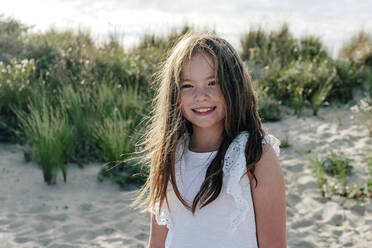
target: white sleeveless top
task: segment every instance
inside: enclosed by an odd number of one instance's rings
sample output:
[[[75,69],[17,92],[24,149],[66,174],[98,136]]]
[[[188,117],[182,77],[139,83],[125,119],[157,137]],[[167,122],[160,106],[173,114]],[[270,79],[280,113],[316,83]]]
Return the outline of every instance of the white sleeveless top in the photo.
[[[221,192],[215,200],[207,205],[200,209],[198,204],[194,215],[184,207],[175,194],[170,181],[167,188],[167,194],[170,210],[164,200],[160,214],[158,214],[159,202],[156,203],[155,207],[151,211],[155,216],[156,220],[159,225],[166,225],[169,230],[166,239],[165,248],[184,248],[211,247],[216,248],[220,247],[247,248],[257,248],[255,217],[248,176],[246,175],[240,179],[246,170],[246,161],[244,152],[246,143],[248,138],[248,132],[242,132],[233,140],[226,153],[223,168],[223,183]],[[194,198],[199,191],[207,170],[208,166],[218,152],[197,153],[190,151],[187,143],[184,155],[184,138],[182,137],[178,143],[176,154],[176,165],[175,163],[177,185],[182,196],[191,206]],[[264,137],[263,143],[268,143],[272,145],[278,157],[280,141],[270,134]]]

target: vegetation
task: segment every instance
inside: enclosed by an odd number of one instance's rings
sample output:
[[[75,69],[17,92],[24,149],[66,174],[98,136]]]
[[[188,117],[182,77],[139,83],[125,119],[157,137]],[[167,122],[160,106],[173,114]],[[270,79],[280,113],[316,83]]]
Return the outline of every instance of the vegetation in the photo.
[[[340,51],[339,56],[341,58],[348,59],[352,61],[361,63],[370,66],[372,66],[372,34],[367,33],[363,30],[361,30],[361,31],[352,37],[350,41],[344,45]]]
[[[30,154],[30,158],[41,165],[45,182],[49,184],[56,184],[57,174],[60,169],[62,171],[64,180],[66,183],[67,173],[66,163],[74,147],[72,132],[68,124],[67,113],[63,111],[53,109],[47,102],[45,95],[40,95],[40,98],[33,102],[30,102],[27,107],[28,112],[14,108],[13,109],[20,123],[20,131],[27,141],[26,144],[26,153]]]
[[[322,104],[327,101],[338,101],[345,103],[352,99],[352,89],[361,86],[368,78],[364,64],[356,62],[350,59],[344,59],[336,60],[331,57],[319,38],[314,36],[307,36],[296,38],[291,34],[288,25],[284,24],[280,29],[276,31],[266,32],[260,27],[251,30],[247,33],[242,35],[241,40],[242,51],[241,56],[247,63],[249,69],[254,79],[259,81],[263,91],[270,97],[294,109],[298,115],[307,102],[313,109],[314,115],[317,115],[319,109]]]
[[[280,143],[280,148],[288,148],[292,146],[289,142],[289,139],[288,135],[284,137],[285,138],[281,140]]]
[[[342,156],[333,152],[331,152],[329,156],[323,160],[322,165],[322,166],[327,174],[333,176],[337,176],[341,178],[345,178],[348,175],[350,175],[353,167],[349,163],[353,161],[352,160]]]
[[[357,123],[364,126],[368,129],[370,137],[371,135],[372,137],[372,102],[370,97],[366,97],[366,98],[361,99],[357,105],[355,105],[351,108],[353,112],[355,112],[357,117],[356,119]]]
[[[39,163],[43,172],[45,181],[49,184],[55,184],[57,175],[61,171],[65,182],[67,178],[68,163],[76,163],[82,166],[93,160],[106,163],[98,177],[101,181],[107,176],[123,187],[142,184],[148,172],[133,156],[136,142],[147,124],[140,121],[151,112],[150,100],[154,93],[150,86],[154,75],[172,47],[181,35],[196,28],[187,25],[180,30],[173,30],[164,35],[146,34],[134,48],[126,50],[113,36],[101,44],[96,44],[90,32],[82,30],[70,30],[58,31],[52,28],[42,33],[29,33],[29,27],[16,20],[0,16],[0,141],[17,142],[25,146],[25,158]],[[352,90],[357,87],[365,87],[372,96],[372,76],[370,58],[370,35],[364,32],[345,45],[338,60],[331,57],[318,37],[310,36],[295,38],[291,33],[287,25],[283,25],[278,31],[266,32],[260,27],[242,35],[240,53],[252,76],[259,101],[259,112],[263,121],[279,121],[283,116],[282,107],[291,108],[299,115],[305,105],[311,106],[315,116],[325,101],[338,101],[345,103],[352,98]],[[318,174],[328,176],[325,167],[319,167]],[[282,147],[289,146],[288,142],[282,141]],[[319,185],[325,185],[323,178]]]
[[[262,121],[267,122],[274,121],[278,121],[282,119],[282,113],[280,107],[280,101],[277,100],[272,97],[269,96],[266,89],[255,80],[253,80],[253,84],[257,95],[258,97],[258,111]]]
[[[370,178],[366,180],[365,186],[361,185],[357,183],[353,185],[348,185],[348,176],[352,174],[352,166],[349,164],[352,160],[338,154],[331,152],[325,159],[321,159],[317,156],[310,157],[310,162],[312,166],[313,172],[316,178],[318,187],[321,191],[322,196],[331,198],[332,196],[337,195],[347,198],[360,199],[368,197],[371,198],[372,196],[372,168],[371,161],[372,161],[370,156],[367,157],[367,161],[370,175]]]

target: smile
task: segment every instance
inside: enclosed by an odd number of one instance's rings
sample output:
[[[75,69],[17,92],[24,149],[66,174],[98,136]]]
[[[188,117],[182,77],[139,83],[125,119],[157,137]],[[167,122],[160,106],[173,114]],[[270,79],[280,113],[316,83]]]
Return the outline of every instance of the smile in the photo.
[[[206,107],[208,108],[204,108],[192,109],[193,112],[200,113],[209,113],[215,110],[217,108],[215,107]]]

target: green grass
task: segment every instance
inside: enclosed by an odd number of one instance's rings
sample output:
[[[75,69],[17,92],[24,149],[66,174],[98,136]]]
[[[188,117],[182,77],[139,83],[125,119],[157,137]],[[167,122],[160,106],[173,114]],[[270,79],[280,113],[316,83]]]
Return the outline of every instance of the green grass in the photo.
[[[70,124],[74,127],[73,132],[73,137],[76,147],[70,160],[71,162],[75,162],[80,166],[90,161],[99,160],[99,152],[96,148],[97,144],[92,135],[96,122],[96,115],[94,107],[95,99],[89,88],[80,86],[74,89],[72,85],[68,85],[57,91],[57,98],[59,103],[57,106],[67,113]]]
[[[97,126],[94,135],[103,151],[105,164],[99,174],[98,179],[103,180],[106,176],[117,183],[123,188],[127,188],[130,184],[139,185],[144,183],[148,173],[148,169],[135,162],[132,155],[135,150],[135,144],[139,137],[143,131],[143,126],[140,125],[143,118],[147,113],[146,105],[146,101],[136,88],[110,88],[102,85],[99,89],[97,100],[97,113],[101,112],[100,116],[106,116]]]
[[[267,93],[267,89],[265,90],[263,86],[259,84],[257,80],[253,80],[253,85],[255,89],[258,99],[258,111],[261,118],[263,122],[269,122],[280,121],[282,118],[282,113],[280,107],[280,101],[277,100],[271,96]]]
[[[67,171],[66,164],[70,153],[74,146],[72,130],[68,123],[67,113],[54,108],[48,104],[46,98],[42,97],[35,102],[30,101],[27,107],[28,111],[13,109],[18,118],[20,123],[20,135],[21,135],[27,138],[26,147],[26,152],[30,154],[31,158],[41,165],[42,170],[45,182],[49,184],[56,184],[58,172],[61,170],[65,183],[67,179]]]
[[[372,59],[372,34],[367,32],[363,30],[360,30],[357,34],[353,35],[350,40],[346,43],[344,45],[341,49],[339,53],[339,57],[349,59],[349,60],[365,64],[371,66],[372,64],[371,57]]]
[[[69,29],[59,30],[51,28],[41,33],[28,33],[28,27],[14,19],[0,17],[0,141],[16,141],[26,146],[25,157],[37,161],[44,169],[47,181],[54,183],[56,171],[62,171],[66,180],[67,172],[66,164],[72,162],[82,166],[92,161],[106,162],[105,172],[100,173],[100,178],[109,177],[121,185],[143,183],[148,169],[137,163],[129,154],[136,150],[134,145],[143,131],[142,119],[149,113],[151,106],[147,104],[154,95],[154,91],[150,86],[158,69],[172,47],[181,35],[196,28],[187,25],[178,30],[172,30],[162,35],[147,33],[134,48],[125,51],[122,44],[112,36],[101,44],[96,43],[90,31]],[[261,26],[241,36],[242,49],[240,53],[252,75],[258,97],[258,106],[260,115],[263,121],[277,121],[283,117],[281,105],[291,106],[299,114],[305,105],[311,105],[315,115],[325,101],[338,100],[344,103],[350,100],[352,90],[367,82],[371,82],[370,91],[372,95],[372,73],[366,69],[368,65],[368,55],[362,60],[355,60],[352,54],[368,46],[363,37],[352,42],[350,53],[339,60],[331,59],[320,38],[315,36],[293,37],[288,25],[283,25],[279,30],[267,32]],[[284,140],[281,147],[288,145]]]
[[[289,142],[289,139],[288,135],[284,137],[285,138],[281,140],[280,143],[280,148],[288,148],[292,146]]]
[[[351,174],[353,168],[350,163],[352,162],[352,159],[350,159],[339,154],[332,152],[331,152],[329,156],[328,156],[322,161],[322,165],[323,167],[325,172],[329,175],[337,177],[344,177]]]
[[[318,187],[321,191],[322,196],[325,197],[332,198],[332,196],[337,195],[347,198],[352,199],[362,199],[368,197],[372,197],[372,162],[370,154],[368,152],[367,161],[369,169],[370,176],[365,183],[358,182],[352,185],[348,185],[347,179],[348,175],[352,172],[352,168],[349,163],[353,160],[332,152],[325,158],[321,160],[316,156],[309,157],[310,163],[312,165],[312,169],[317,182]],[[331,179],[335,177],[336,181]]]
[[[367,80],[368,76],[364,65],[356,62],[350,58],[337,60],[331,57],[319,37],[313,36],[304,36],[299,38],[295,38],[290,31],[288,25],[284,24],[280,29],[269,32],[265,31],[262,27],[254,28],[241,36],[241,47],[242,45],[241,57],[245,60],[252,75],[255,80],[259,81],[269,96],[274,98],[283,104],[289,106],[294,109],[297,114],[300,114],[303,107],[307,102],[312,106],[314,115],[317,115],[319,109],[325,101],[340,101],[344,103],[352,99],[352,88],[361,87]]]
[[[317,182],[318,187],[321,191],[322,196],[324,197],[326,193],[326,187],[328,182],[326,178],[323,166],[321,161],[316,157],[310,158],[310,160],[313,167],[313,172],[315,175]]]
[[[10,107],[11,106],[18,109],[25,109],[27,98],[32,95],[32,89],[33,85],[37,84],[37,80],[35,76],[35,60],[18,60],[14,58],[7,64],[0,61],[0,122],[3,123],[0,127],[0,140],[5,141],[15,141],[12,130],[19,124],[17,118],[12,111]]]

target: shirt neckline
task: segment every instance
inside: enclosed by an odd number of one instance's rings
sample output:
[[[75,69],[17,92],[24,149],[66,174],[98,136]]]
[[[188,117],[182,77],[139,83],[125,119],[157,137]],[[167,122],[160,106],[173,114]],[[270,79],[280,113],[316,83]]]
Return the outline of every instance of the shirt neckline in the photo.
[[[212,155],[216,154],[218,150],[210,152],[194,152],[189,149],[188,144],[186,147],[186,151],[187,155],[188,155],[194,158],[203,158],[208,159],[206,158],[212,157]]]

